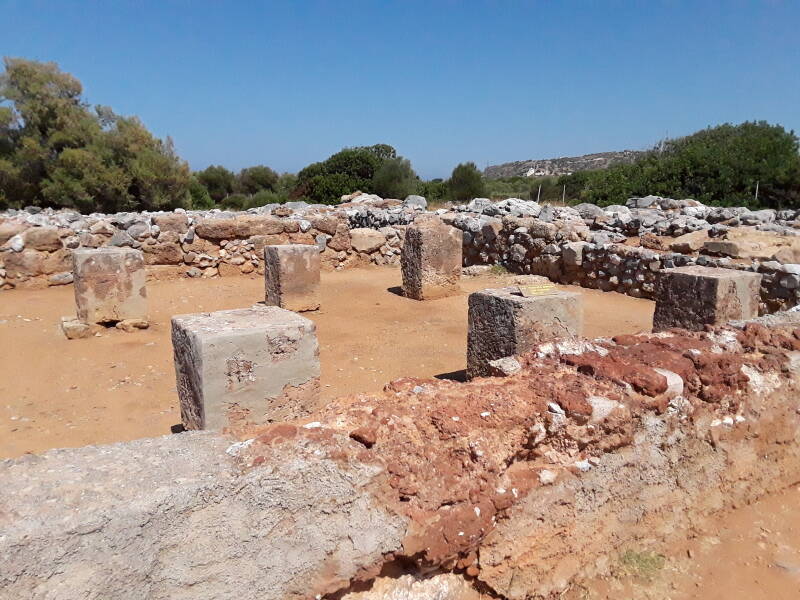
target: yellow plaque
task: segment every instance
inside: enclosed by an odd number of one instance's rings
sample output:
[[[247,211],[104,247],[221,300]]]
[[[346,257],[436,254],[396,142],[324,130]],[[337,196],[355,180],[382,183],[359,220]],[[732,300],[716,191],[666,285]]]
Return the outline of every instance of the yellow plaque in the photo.
[[[555,285],[549,283],[545,284],[541,284],[524,286],[519,286],[520,293],[524,297],[533,297],[553,294],[557,292]]]

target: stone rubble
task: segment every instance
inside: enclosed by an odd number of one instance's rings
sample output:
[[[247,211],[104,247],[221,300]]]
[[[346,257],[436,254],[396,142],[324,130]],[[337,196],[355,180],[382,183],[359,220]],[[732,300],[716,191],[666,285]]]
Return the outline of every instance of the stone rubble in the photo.
[[[514,273],[543,275],[554,281],[627,294],[635,297],[654,298],[656,276],[660,269],[696,265],[761,273],[760,313],[785,310],[800,303],[800,210],[751,210],[745,207],[710,207],[691,199],[679,200],[654,196],[628,199],[624,204],[600,207],[589,204],[556,207],[516,198],[494,202],[482,197],[449,209],[427,210],[427,203],[417,195],[401,201],[358,192],[344,197],[345,203],[334,207],[297,202],[259,207],[242,212],[215,210],[80,215],[74,211],[45,209],[8,210],[0,215],[0,289],[63,285],[71,282],[71,253],[74,248],[114,246],[140,249],[153,276],[169,273],[201,278],[264,273],[263,247],[278,244],[307,244],[319,247],[322,268],[330,270],[370,264],[399,265],[406,227],[421,216],[436,217],[462,232],[463,267],[499,265]]]

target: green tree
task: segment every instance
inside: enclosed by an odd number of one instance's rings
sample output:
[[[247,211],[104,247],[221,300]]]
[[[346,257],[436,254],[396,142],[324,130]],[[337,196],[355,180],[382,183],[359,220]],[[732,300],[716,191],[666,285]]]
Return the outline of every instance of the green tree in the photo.
[[[373,178],[383,163],[396,157],[395,148],[385,144],[378,144],[373,146],[365,147],[344,148],[324,161],[310,164],[299,172],[297,178],[297,185],[291,193],[292,199],[305,198],[315,203],[334,204],[340,202],[341,196],[359,190],[366,192],[373,192]]]
[[[200,183],[206,187],[210,196],[215,203],[220,203],[229,195],[233,193],[234,189],[235,175],[228,169],[220,165],[212,165],[195,174]]]
[[[234,188],[236,192],[244,194],[251,195],[263,190],[274,190],[278,179],[278,174],[270,168],[262,165],[242,169],[236,177],[234,184]]]
[[[418,178],[411,165],[410,161],[401,157],[386,159],[375,173],[372,180],[371,191],[385,198],[395,198],[402,199],[416,191]]]
[[[449,191],[452,199],[459,202],[470,200],[476,197],[483,197],[486,193],[484,180],[481,173],[473,162],[462,163],[455,167],[448,182]]]
[[[74,208],[84,211],[98,210],[167,209],[189,205],[189,168],[175,153],[171,140],[162,141],[151,135],[138,119],[116,116],[110,108],[101,106],[90,109],[82,97],[82,85],[72,75],[62,72],[55,63],[43,63],[17,58],[5,58],[5,70],[0,78],[0,122],[0,204],[4,206],[29,204]]]
[[[198,180],[196,176],[193,176],[189,184],[189,191],[191,199],[191,208],[198,210],[205,210],[214,208],[214,202],[205,186]]]

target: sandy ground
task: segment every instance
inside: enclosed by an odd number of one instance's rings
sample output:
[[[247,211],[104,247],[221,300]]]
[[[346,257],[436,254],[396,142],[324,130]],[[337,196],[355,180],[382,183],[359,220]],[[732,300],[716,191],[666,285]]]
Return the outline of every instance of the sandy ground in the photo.
[[[115,442],[165,434],[179,421],[168,323],[171,315],[248,306],[263,299],[262,279],[245,277],[233,279],[160,281],[148,284],[152,323],[150,330],[128,334],[112,330],[91,339],[67,341],[57,328],[60,316],[75,313],[72,287],[0,292],[0,459],[51,448]],[[459,375],[465,364],[467,292],[504,284],[503,278],[485,277],[463,279],[463,295],[429,302],[416,302],[396,295],[401,273],[395,268],[373,268],[322,274],[322,310],[309,316],[317,323],[321,349],[323,395],[330,398],[349,393],[378,391],[386,381],[403,376]],[[563,596],[573,600],[638,598],[663,600],[671,598],[780,600],[800,597],[800,489],[792,489],[711,519],[702,529],[691,532],[684,542],[667,549],[634,548],[619,564],[616,575],[571,590]],[[585,297],[586,335],[592,337],[649,330],[654,304],[621,295],[577,288]]]
[[[75,313],[72,286],[33,291],[4,291],[0,297],[0,346],[3,350],[0,377],[0,457],[11,457],[52,448],[107,443],[165,434],[180,421],[175,384],[170,336],[171,315],[244,307],[263,300],[263,280],[259,277],[201,280],[183,279],[148,283],[151,329],[128,334],[112,329],[95,338],[67,341],[57,327],[61,316]],[[423,303],[398,296],[400,269],[385,267],[322,274],[322,310],[306,314],[317,323],[322,367],[322,389],[325,397],[380,390],[387,381],[404,376],[427,377],[461,372],[465,365],[468,292],[505,284],[501,278],[487,276],[463,279],[463,295]],[[580,290],[585,297],[586,333],[590,337],[648,330],[652,321],[652,302],[589,290]]]
[[[616,576],[591,582],[571,590],[562,597],[566,600],[614,600],[629,599],[654,600],[795,600],[800,597],[800,487],[791,487],[781,493],[766,497],[757,502],[711,518],[700,528],[690,532],[685,540],[667,549],[633,548],[621,554]]]

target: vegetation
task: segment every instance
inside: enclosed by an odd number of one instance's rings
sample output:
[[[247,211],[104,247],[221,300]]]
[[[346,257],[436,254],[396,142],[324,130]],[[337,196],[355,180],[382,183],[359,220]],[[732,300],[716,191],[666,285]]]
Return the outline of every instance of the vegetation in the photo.
[[[372,182],[372,190],[381,197],[402,199],[411,194],[416,193],[418,178],[411,166],[410,161],[401,157],[386,159],[374,174]]]
[[[666,563],[666,559],[663,555],[646,551],[639,552],[632,550],[627,550],[620,558],[620,565],[625,573],[630,576],[646,581],[652,581],[655,577],[664,567]]]
[[[473,162],[467,162],[456,166],[448,183],[449,195],[452,200],[459,202],[468,201],[476,197],[484,197],[486,193],[486,187],[483,177],[481,173]]]
[[[86,212],[97,210],[111,212],[123,210],[162,209],[189,206],[191,201],[190,189],[191,175],[188,167],[175,153],[171,139],[163,141],[156,138],[135,118],[116,115],[109,107],[97,106],[91,109],[82,97],[82,86],[77,79],[62,71],[53,63],[44,63],[16,58],[5,58],[5,71],[0,77],[0,207],[32,205],[74,208]]]
[[[5,72],[0,75],[0,208],[30,205],[73,208],[83,212],[172,209],[178,207],[243,209],[291,200],[336,205],[342,196],[357,190],[400,199],[414,193],[424,196],[432,206],[447,201],[466,202],[476,197],[538,199],[542,202],[591,202],[600,205],[617,204],[632,196],[651,194],[680,198],[692,197],[709,204],[781,208],[800,207],[800,159],[798,139],[794,132],[760,121],[709,128],[686,137],[665,141],[630,164],[618,164],[603,170],[577,172],[571,175],[533,179],[520,176],[486,180],[473,162],[459,164],[448,179],[419,180],[410,163],[387,144],[346,148],[293,174],[279,174],[265,164],[248,167],[236,173],[218,164],[193,173],[176,154],[171,140],[155,138],[136,117],[117,116],[110,107],[91,106],[83,99],[81,82],[54,64],[6,57]]]
[[[726,124],[703,130],[689,136],[666,141],[632,164],[613,166],[605,170],[581,172],[559,178],[559,185],[567,185],[568,198],[604,205],[619,203],[629,197],[651,194],[677,198],[694,198],[708,204],[779,208],[800,207],[800,159],[797,135],[781,127],[761,121],[736,125]]]

